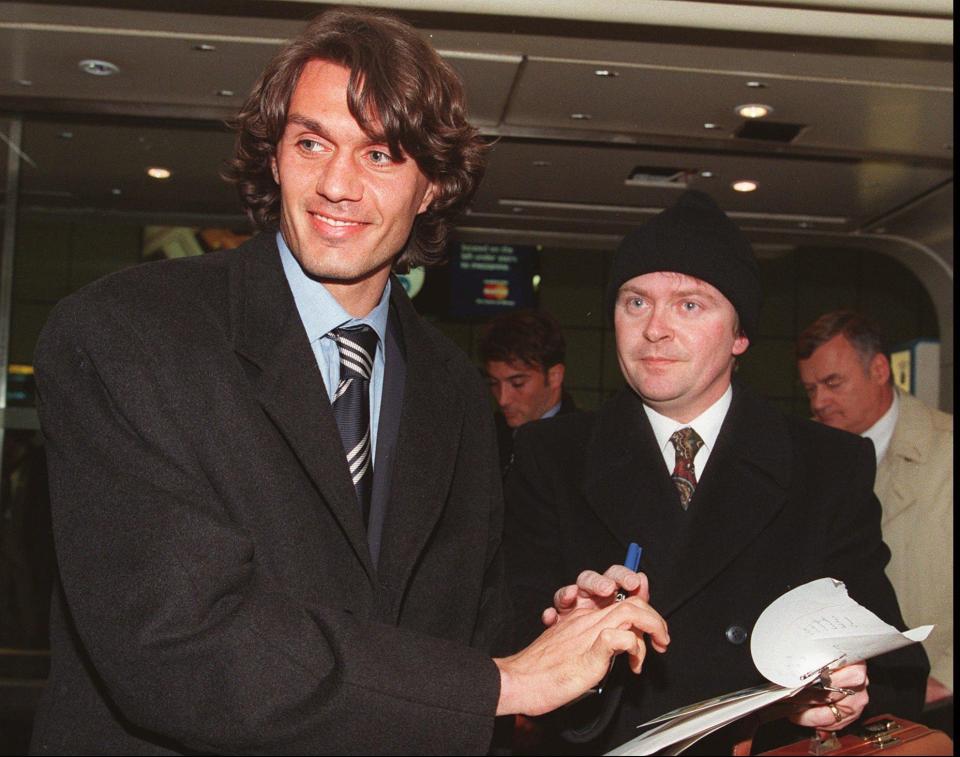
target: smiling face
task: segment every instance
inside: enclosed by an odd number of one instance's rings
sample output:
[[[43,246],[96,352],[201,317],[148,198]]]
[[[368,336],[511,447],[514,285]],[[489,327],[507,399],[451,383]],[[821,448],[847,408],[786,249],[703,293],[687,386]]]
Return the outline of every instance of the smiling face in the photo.
[[[816,419],[826,425],[859,434],[869,429],[889,408],[893,398],[893,389],[890,383],[890,368],[887,356],[879,352],[867,361],[843,334],[838,334],[817,348],[808,358],[797,361],[802,384],[809,397],[811,410]]]
[[[434,189],[413,160],[402,155],[400,160],[391,159],[389,147],[366,134],[348,110],[346,91],[351,73],[345,67],[323,60],[311,60],[304,67],[290,101],[286,126],[271,166],[281,191],[281,228],[285,241],[305,271],[322,282],[350,314],[363,317],[379,300],[393,261],[408,239],[416,215],[426,210],[433,198]]]
[[[658,412],[681,422],[687,422],[698,416],[721,397],[729,385],[735,356],[742,354],[750,344],[747,337],[739,334],[737,314],[731,303],[711,284],[686,275],[668,272],[656,272],[632,278],[620,287],[614,313],[618,359],[622,372],[628,383],[648,405]]]

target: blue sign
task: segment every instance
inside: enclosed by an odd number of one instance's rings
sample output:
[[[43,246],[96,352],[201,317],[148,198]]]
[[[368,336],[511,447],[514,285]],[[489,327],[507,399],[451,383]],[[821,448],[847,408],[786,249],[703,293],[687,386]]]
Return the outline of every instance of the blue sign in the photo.
[[[486,319],[510,309],[535,307],[535,293],[532,280],[537,268],[537,248],[533,246],[522,246],[491,244],[457,243],[452,246],[450,260],[451,288],[450,313],[453,317]]]

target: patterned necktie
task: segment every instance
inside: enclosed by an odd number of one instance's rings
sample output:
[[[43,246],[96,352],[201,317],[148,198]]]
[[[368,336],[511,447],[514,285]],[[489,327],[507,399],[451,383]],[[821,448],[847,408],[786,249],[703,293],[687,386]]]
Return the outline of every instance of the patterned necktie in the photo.
[[[376,332],[367,325],[334,329],[333,334],[338,346],[340,361],[340,380],[333,398],[333,411],[339,429],[351,476],[355,486],[365,525],[368,524],[373,473],[371,454],[369,392],[369,385],[378,338]]]
[[[697,452],[703,445],[703,439],[689,426],[676,431],[671,435],[670,440],[675,449],[675,466],[671,477],[678,491],[682,508],[687,509],[696,488],[697,482],[694,466],[694,458]]]

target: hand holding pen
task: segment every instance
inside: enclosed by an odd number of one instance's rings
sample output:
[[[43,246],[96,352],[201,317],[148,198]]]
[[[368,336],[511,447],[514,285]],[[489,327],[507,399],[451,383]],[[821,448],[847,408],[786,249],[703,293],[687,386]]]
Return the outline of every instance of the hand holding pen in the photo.
[[[542,623],[548,627],[554,624],[565,615],[577,609],[593,609],[607,605],[612,601],[621,601],[628,596],[635,595],[644,601],[649,601],[649,591],[645,575],[637,573],[642,550],[637,544],[631,542],[623,565],[612,565],[603,574],[590,570],[583,571],[577,578],[576,584],[567,585],[556,591],[553,600],[553,606],[545,610],[542,615]]]

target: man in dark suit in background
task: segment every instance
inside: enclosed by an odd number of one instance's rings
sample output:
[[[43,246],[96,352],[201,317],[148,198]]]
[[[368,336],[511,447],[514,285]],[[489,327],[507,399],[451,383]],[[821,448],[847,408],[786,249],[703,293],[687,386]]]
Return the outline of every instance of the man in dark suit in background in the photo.
[[[649,601],[670,623],[671,644],[667,653],[648,660],[643,677],[612,682],[582,722],[567,717],[568,732],[581,741],[577,752],[604,752],[636,735],[636,726],[673,708],[763,682],[750,657],[749,634],[762,609],[788,589],[826,575],[844,581],[851,597],[894,625],[903,627],[894,593],[883,572],[890,555],[880,534],[880,506],[872,492],[875,462],[871,445],[858,437],[784,415],[732,377],[735,362],[757,335],[761,296],[759,272],[748,240],[707,195],[688,191],[674,205],[624,239],[614,258],[607,290],[607,309],[615,327],[618,359],[628,386],[595,413],[579,413],[534,424],[517,433],[514,464],[507,478],[506,555],[523,638],[532,638],[540,628],[532,619],[544,605],[543,622],[562,625],[571,608],[609,603],[618,585],[630,590],[649,587]],[[921,646],[915,645],[870,662],[869,694],[874,706],[910,717],[921,705],[927,667]],[[826,692],[799,703],[798,724],[839,730],[858,718],[867,702],[862,662],[834,672],[834,685],[854,692]],[[619,565],[630,541],[641,545],[643,578]],[[692,747],[710,755],[731,747],[723,732]],[[605,575],[580,570],[612,565]],[[553,586],[569,584],[554,595]]]
[[[495,417],[501,468],[505,476],[512,461],[514,434],[520,426],[532,421],[574,411],[576,407],[572,397],[564,390],[566,344],[559,323],[545,311],[519,310],[499,315],[487,325],[480,340],[479,351],[488,386],[499,410]]]
[[[103,279],[60,303],[41,337],[36,356],[40,412],[49,458],[53,523],[61,583],[53,602],[50,678],[37,717],[31,749],[38,753],[483,753],[489,748],[495,714],[542,713],[580,694],[602,676],[613,653],[627,651],[636,670],[645,652],[639,633],[652,630],[660,650],[668,642],[663,621],[640,600],[579,616],[567,631],[557,625],[515,656],[490,658],[504,615],[501,490],[488,404],[475,370],[463,354],[417,316],[390,269],[440,260],[447,224],[467,203],[482,173],[483,142],[465,120],[460,80],[412,28],[390,17],[338,10],[321,16],[271,61],[238,117],[238,144],[231,171],[249,215],[264,232],[236,250],[141,266]]]

